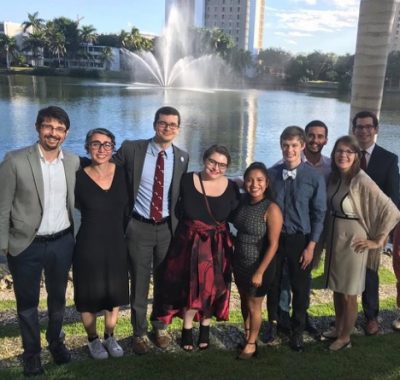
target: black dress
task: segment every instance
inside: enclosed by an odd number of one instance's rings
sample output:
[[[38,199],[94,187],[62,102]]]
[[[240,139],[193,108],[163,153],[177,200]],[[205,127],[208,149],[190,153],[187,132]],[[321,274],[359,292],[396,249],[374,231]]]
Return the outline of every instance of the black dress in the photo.
[[[76,307],[79,312],[89,312],[93,313],[103,310],[111,310],[115,307],[129,303],[128,271],[128,256],[124,233],[124,216],[128,201],[127,187],[123,169],[117,166],[110,189],[104,190],[95,183],[86,173],[83,169],[77,172],[75,192],[76,206],[81,210],[81,225],[76,240],[73,262],[74,298]]]
[[[260,297],[265,296],[271,284],[275,274],[275,258],[273,258],[263,275],[263,281],[261,287],[255,288],[251,282],[252,277],[263,259],[268,243],[266,235],[267,233],[266,223],[264,220],[264,215],[271,203],[267,198],[251,205],[249,196],[245,194],[234,218],[234,224],[238,231],[235,243],[235,248],[233,264],[234,272],[235,282],[239,290],[252,297]]]
[[[231,257],[233,249],[233,245],[227,221],[230,215],[236,208],[239,202],[240,196],[238,186],[230,180],[222,196],[206,196],[213,214],[218,223],[211,217],[207,209],[203,193],[199,192],[194,185],[193,173],[187,173],[182,177],[180,207],[183,214],[166,258],[165,265],[163,303],[162,311],[158,317],[163,323],[169,324],[174,316],[182,316],[185,309],[198,309],[195,320],[216,316],[216,320],[228,320],[231,279]]]

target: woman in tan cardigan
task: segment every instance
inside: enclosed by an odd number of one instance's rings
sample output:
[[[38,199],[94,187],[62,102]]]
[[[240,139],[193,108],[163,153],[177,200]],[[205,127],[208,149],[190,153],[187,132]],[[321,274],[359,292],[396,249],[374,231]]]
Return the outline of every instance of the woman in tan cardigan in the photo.
[[[331,154],[332,162],[332,172],[328,184],[328,232],[326,240],[327,254],[325,265],[326,286],[334,292],[335,320],[335,330],[330,332],[330,337],[336,340],[328,347],[332,352],[351,347],[350,335],[354,327],[357,316],[357,295],[361,294],[365,287],[365,276],[367,267],[377,270],[382,249],[389,233],[400,219],[400,214],[397,208],[375,183],[360,167],[361,152],[357,142],[352,136],[343,136],[337,140]]]

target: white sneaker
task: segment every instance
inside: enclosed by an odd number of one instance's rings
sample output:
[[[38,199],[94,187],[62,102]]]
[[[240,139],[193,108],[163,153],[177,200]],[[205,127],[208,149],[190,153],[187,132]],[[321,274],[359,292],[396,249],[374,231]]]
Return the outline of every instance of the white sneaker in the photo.
[[[108,356],[108,352],[105,349],[99,338],[96,338],[94,341],[90,342],[88,340],[88,346],[90,354],[91,355],[93,359],[100,360],[107,359],[109,355]]]
[[[112,336],[109,336],[105,341],[104,339],[103,344],[106,349],[111,357],[122,357],[124,353],[124,352],[121,346],[117,343],[116,339]]]
[[[400,318],[395,319],[392,323],[392,326],[393,330],[398,331],[400,331]]]

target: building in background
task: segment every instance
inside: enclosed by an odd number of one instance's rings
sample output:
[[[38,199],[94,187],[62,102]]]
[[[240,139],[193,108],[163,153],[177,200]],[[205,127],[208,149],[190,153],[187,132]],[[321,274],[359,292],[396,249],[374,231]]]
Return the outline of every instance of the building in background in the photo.
[[[241,49],[248,50],[254,54],[257,54],[259,50],[263,48],[264,18],[265,6],[265,0],[166,0],[165,5],[166,12],[165,13],[167,21],[172,5],[175,5],[180,10],[187,21],[189,26],[194,26],[210,28],[219,28],[232,37],[236,45]]]
[[[388,51],[400,51],[400,2],[397,2],[396,6],[395,17],[393,23],[393,27],[390,42],[390,50]]]
[[[19,49],[22,49],[23,45],[24,37],[23,26],[19,23],[11,22],[7,21],[1,22],[0,20],[0,34],[4,34],[8,36],[9,37],[14,37],[17,45]],[[30,26],[27,30],[28,32],[32,32],[32,28]]]

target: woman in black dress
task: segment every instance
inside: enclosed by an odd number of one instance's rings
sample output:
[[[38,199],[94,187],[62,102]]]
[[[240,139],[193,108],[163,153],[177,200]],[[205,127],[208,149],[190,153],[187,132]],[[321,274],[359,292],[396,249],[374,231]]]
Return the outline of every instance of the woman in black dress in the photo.
[[[209,330],[210,322],[213,315],[218,320],[227,320],[229,316],[229,306],[231,279],[231,256],[233,246],[227,221],[231,213],[238,206],[240,194],[237,185],[225,176],[225,172],[229,165],[231,160],[228,150],[224,146],[212,145],[203,155],[204,169],[198,173],[188,173],[182,177],[180,208],[182,216],[170,249],[167,256],[164,283],[164,313],[158,318],[168,325],[176,314],[184,319],[181,345],[184,350],[189,351],[193,350],[192,328],[194,319],[200,321],[200,331],[198,345],[201,350],[209,347]]]
[[[124,236],[124,215],[128,201],[127,187],[123,169],[110,162],[115,144],[115,136],[109,131],[99,127],[88,132],[86,139],[85,147],[91,158],[91,164],[77,172],[75,193],[76,207],[81,211],[81,225],[77,236],[73,262],[74,296],[76,307],[81,314],[81,318],[88,336],[88,345],[91,356],[96,359],[104,359],[110,356],[117,357],[123,355],[123,351],[113,336],[113,332],[117,321],[119,306],[129,304],[127,249]],[[105,329],[103,342],[98,338],[96,326],[96,313],[105,310]]]
[[[246,335],[246,343],[238,357],[240,359],[249,359],[257,353],[256,339],[257,340],[262,320],[261,310],[263,300],[275,274],[275,264],[274,257],[278,248],[279,236],[282,228],[283,220],[282,214],[278,205],[271,201],[269,194],[269,182],[268,173],[265,165],[259,162],[255,162],[246,169],[244,176],[244,187],[246,192],[234,218],[234,224],[238,231],[235,243],[234,264],[234,272],[235,282],[239,290],[241,301],[241,307]]]

